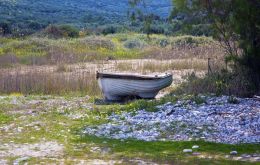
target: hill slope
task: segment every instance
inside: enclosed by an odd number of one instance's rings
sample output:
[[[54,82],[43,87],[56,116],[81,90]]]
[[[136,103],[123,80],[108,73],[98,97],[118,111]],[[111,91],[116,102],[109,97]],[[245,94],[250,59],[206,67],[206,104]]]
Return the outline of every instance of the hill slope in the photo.
[[[111,23],[121,23],[126,21],[127,12],[129,8],[128,0],[0,0],[0,22],[2,21],[21,24],[21,23],[26,24],[36,22],[43,24],[55,23],[66,24],[73,24],[78,26],[95,25],[101,25]],[[148,11],[152,11],[156,14],[162,17],[166,17],[171,9],[171,0],[150,0],[149,5],[146,10]]]

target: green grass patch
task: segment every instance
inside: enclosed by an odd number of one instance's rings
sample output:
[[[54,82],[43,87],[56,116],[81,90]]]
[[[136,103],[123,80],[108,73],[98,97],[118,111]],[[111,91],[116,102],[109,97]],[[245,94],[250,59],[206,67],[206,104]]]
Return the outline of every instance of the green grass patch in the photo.
[[[239,154],[248,153],[246,154],[255,153],[259,153],[260,144],[243,144],[239,145],[219,144],[207,142],[199,141],[177,142],[171,142],[167,141],[163,142],[149,142],[134,140],[125,140],[125,141],[106,139],[108,138],[99,138],[91,136],[81,136],[83,137],[75,142],[78,143],[94,143],[101,147],[107,147],[111,148],[112,152],[119,157],[124,157],[131,159],[136,158],[140,158],[152,160],[158,162],[168,162],[173,163],[173,162],[189,164],[189,163],[202,164],[212,163],[215,164],[221,164],[232,163],[245,164],[247,163],[232,161],[211,159],[213,160],[201,159],[196,159],[192,156],[188,157],[183,153],[183,149],[191,148],[194,145],[198,145],[201,147],[195,151],[199,152],[205,155],[212,155],[210,154],[219,155],[229,155],[229,151],[236,150]]]
[[[108,122],[107,117],[113,113],[119,114],[128,111],[128,112],[142,109],[146,109],[150,111],[155,111],[154,106],[169,102],[173,102],[186,97],[174,96],[167,96],[159,100],[139,100],[123,104],[97,105],[93,105],[93,109],[88,109],[80,106],[72,109],[59,110],[59,105],[50,108],[37,111],[34,115],[23,114],[26,117],[13,119],[13,118],[4,113],[7,109],[0,111],[0,121],[2,122],[15,124],[15,128],[6,133],[7,132],[0,132],[1,140],[4,143],[8,143],[12,141],[17,144],[22,144],[26,143],[31,144],[38,143],[42,141],[54,141],[64,145],[64,159],[65,163],[72,164],[74,159],[79,160],[93,159],[110,160],[123,160],[123,163],[127,164],[131,164],[133,159],[139,159],[161,163],[178,164],[251,164],[247,162],[234,161],[224,159],[224,155],[229,155],[230,151],[234,150],[238,151],[238,155],[246,153],[246,154],[259,153],[260,144],[244,144],[238,145],[220,144],[201,141],[176,142],[166,141],[148,142],[130,139],[121,141],[113,139],[95,137],[82,134],[82,130],[85,126],[94,125],[99,125]],[[205,158],[201,159],[192,155],[182,153],[183,149],[190,148],[194,145],[198,145],[201,147],[193,152],[199,152],[203,155],[214,157],[211,159]],[[27,105],[27,102],[33,100],[40,100],[55,99],[55,96],[29,96],[27,97],[17,97],[17,99]],[[27,161],[30,165],[30,163],[34,164],[40,161],[47,163],[59,163],[57,158],[57,162],[49,158],[36,159],[32,158]],[[99,147],[101,150],[109,148],[110,150],[104,153],[90,151],[92,147]],[[18,127],[22,127],[22,132],[15,131],[15,137],[13,133],[10,137],[7,133],[10,133]],[[76,119],[69,117],[74,114],[84,114],[84,117]],[[65,101],[72,101],[77,98],[71,96],[66,96]],[[11,97],[15,97],[17,96],[11,96],[1,101],[6,102],[12,101]],[[10,163],[17,158],[15,157],[10,157]],[[13,110],[18,107],[9,107],[8,110]],[[31,106],[30,109],[37,109],[37,107]],[[5,104],[1,104],[1,107]]]
[[[6,114],[0,110],[0,124],[5,124],[11,121],[12,121],[12,117]]]
[[[173,46],[183,48],[183,45],[206,46],[216,42],[211,38],[207,37],[179,36],[171,37],[163,35],[151,35],[149,40],[145,34],[131,33],[123,33],[119,34],[116,34],[104,36],[88,36],[81,38],[53,39],[45,37],[39,37],[32,36],[21,39],[19,38],[0,38],[0,67],[4,67],[13,66],[10,64],[17,63],[31,65],[55,64],[63,62],[64,63],[73,63],[91,61],[111,59],[138,59],[143,58],[150,54],[155,54],[154,58],[156,58],[158,52],[171,51]],[[165,53],[165,58],[169,59],[169,54]],[[194,58],[193,54],[191,54],[191,58]],[[163,59],[163,56],[159,57]]]
[[[151,112],[153,112],[159,110],[155,107],[158,105],[161,105],[169,102],[174,103],[179,99],[180,99],[180,96],[166,96],[158,100],[146,100],[142,99],[130,101],[125,103],[115,103],[102,105],[98,105],[94,106],[94,110],[100,113],[111,115],[111,113],[114,113],[119,114],[122,112],[134,112],[138,110],[145,110]]]

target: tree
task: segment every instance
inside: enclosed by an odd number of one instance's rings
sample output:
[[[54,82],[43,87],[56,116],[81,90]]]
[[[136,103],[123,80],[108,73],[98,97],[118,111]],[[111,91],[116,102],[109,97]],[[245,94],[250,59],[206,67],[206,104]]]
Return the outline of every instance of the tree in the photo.
[[[136,18],[140,19],[140,21],[143,21],[143,32],[146,33],[148,38],[150,38],[151,31],[151,27],[154,19],[155,18],[153,14],[151,13],[146,13],[141,11],[141,8],[145,8],[146,6],[146,4],[144,0],[130,0],[128,1],[132,9],[130,17],[131,21],[135,21]],[[140,7],[141,6],[143,7]]]
[[[227,61],[234,61],[236,65],[235,67],[241,71],[248,71],[248,75],[255,85],[255,86],[259,91],[260,77],[260,9],[260,0],[192,0],[194,1],[186,0],[173,0],[175,6],[173,12],[173,16],[181,12],[185,13],[191,17],[198,14],[209,19],[214,30],[214,37],[218,39],[227,52]]]
[[[69,37],[71,38],[75,38],[79,37],[79,30],[74,27],[73,27],[69,25],[49,25],[45,30],[45,34],[46,34],[50,37],[57,38],[61,38],[65,37],[65,38]]]
[[[0,25],[0,34],[5,35],[11,34],[12,32],[11,26],[10,23],[5,22],[1,22]]]
[[[213,31],[213,36],[218,39],[221,44],[225,49],[228,55],[226,59],[227,62],[232,61],[235,63],[234,67],[234,71],[246,72],[248,73],[248,77],[253,83],[257,91],[260,89],[260,9],[260,0],[172,0],[174,5],[170,18],[176,18],[180,13],[186,15],[184,16],[190,20],[195,20],[192,18],[201,18],[201,21],[205,21],[205,22],[210,24]],[[136,5],[139,3],[143,2],[143,0],[130,0],[132,5]]]

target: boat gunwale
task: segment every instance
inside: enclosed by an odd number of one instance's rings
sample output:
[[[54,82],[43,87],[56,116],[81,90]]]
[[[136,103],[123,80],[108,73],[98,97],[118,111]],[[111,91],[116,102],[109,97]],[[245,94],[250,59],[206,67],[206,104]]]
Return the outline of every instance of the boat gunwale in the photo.
[[[166,74],[162,76],[158,75],[159,76],[154,76],[138,75],[124,74],[108,73],[102,73],[98,72],[97,71],[96,76],[97,79],[102,78],[109,78],[118,79],[135,80],[157,80],[164,79],[170,77],[172,77],[172,74]]]

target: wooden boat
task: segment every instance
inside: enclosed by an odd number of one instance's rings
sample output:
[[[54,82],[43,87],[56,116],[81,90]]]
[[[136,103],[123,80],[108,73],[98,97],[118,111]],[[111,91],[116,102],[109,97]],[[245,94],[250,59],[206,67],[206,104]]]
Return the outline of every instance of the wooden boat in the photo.
[[[162,75],[141,75],[117,73],[101,73],[97,72],[97,77],[99,86],[101,89],[106,100],[115,101],[121,100],[125,98],[126,97],[138,97],[146,99],[150,99],[155,97],[161,89],[162,89],[171,85],[172,81],[172,75],[166,73]]]

